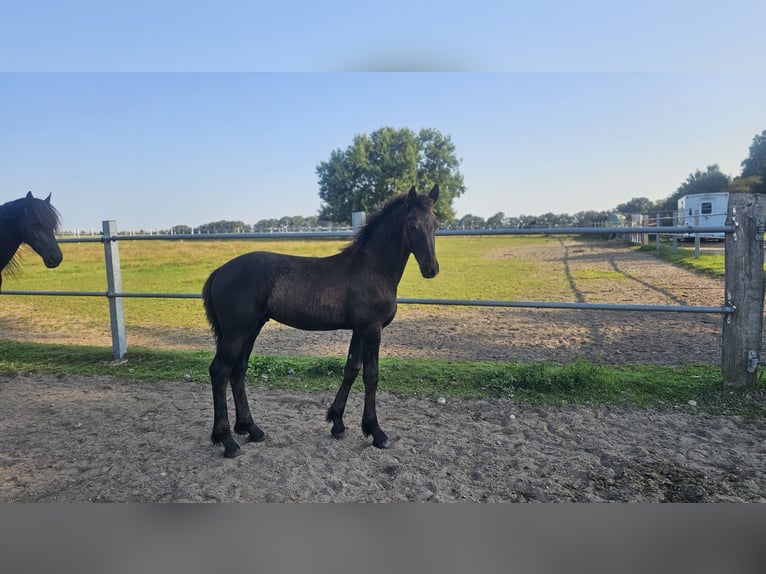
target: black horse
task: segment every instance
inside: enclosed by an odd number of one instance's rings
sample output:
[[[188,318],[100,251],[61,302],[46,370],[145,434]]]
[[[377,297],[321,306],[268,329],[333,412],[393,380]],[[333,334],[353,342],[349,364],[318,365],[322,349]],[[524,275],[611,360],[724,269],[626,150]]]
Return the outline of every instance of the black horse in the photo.
[[[22,243],[28,244],[41,257],[48,268],[55,268],[61,263],[63,256],[56,240],[55,235],[60,223],[60,217],[57,211],[50,203],[50,195],[44,200],[33,197],[29,191],[25,197],[0,205],[0,272],[6,269],[12,273],[16,271],[18,264],[17,250]],[[2,278],[0,274],[0,286],[2,286]]]
[[[226,387],[230,380],[236,411],[235,433],[249,435],[249,441],[264,440],[264,433],[253,421],[246,397],[244,381],[248,360],[259,332],[269,319],[303,330],[353,330],[341,387],[325,417],[332,425],[331,433],[336,439],[344,436],[343,416],[350,389],[362,365],[365,394],[362,429],[365,436],[372,435],[374,447],[387,448],[390,442],[377,421],[375,398],[378,380],[378,360],[382,329],[392,321],[396,312],[397,289],[410,254],[414,254],[424,278],[434,278],[439,270],[435,249],[435,232],[438,224],[432,208],[440,193],[437,185],[426,195],[418,195],[414,187],[406,194],[393,198],[359,231],[352,243],[336,255],[322,258],[292,256],[267,252],[253,252],[234,258],[211,273],[203,288],[204,306],[216,340],[216,353],[209,369],[212,386],[214,413],[212,442],[223,445],[225,458],[240,455],[240,447],[232,436],[227,412]]]

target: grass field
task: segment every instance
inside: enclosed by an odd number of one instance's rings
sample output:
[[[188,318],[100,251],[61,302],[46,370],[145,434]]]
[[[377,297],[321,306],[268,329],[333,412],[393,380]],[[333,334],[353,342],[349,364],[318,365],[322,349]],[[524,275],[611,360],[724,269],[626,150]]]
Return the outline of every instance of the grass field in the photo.
[[[524,257],[524,246],[558,241],[555,237],[529,236],[437,237],[437,250],[442,272],[432,280],[422,280],[415,264],[408,265],[399,290],[399,296],[405,298],[524,300],[560,301],[572,298],[566,277],[555,263]],[[121,241],[119,245],[124,292],[200,293],[204,282],[211,271],[234,256],[253,250],[265,250],[308,256],[324,256],[337,253],[347,242],[336,240],[251,240],[240,241]],[[28,249],[18,277],[4,277],[3,289],[8,290],[43,290],[106,291],[103,246],[97,243],[65,244],[61,245],[65,262],[55,270],[46,269],[39,258]],[[19,297],[1,298],[0,321],[12,321],[20,326],[66,325],[73,330],[89,325],[109,324],[106,298],[62,297]],[[129,327],[151,330],[160,327],[171,329],[207,329],[205,318],[199,299],[124,299],[125,317]],[[664,245],[657,256],[685,268],[719,277],[723,276],[724,258],[722,254],[703,253],[699,260],[693,258],[693,249],[682,248],[676,253]],[[575,279],[621,279],[617,272],[605,277],[605,271],[585,269]]]
[[[659,252],[656,252],[654,246],[645,246],[640,249],[654,252],[661,258],[681,267],[697,272],[706,274],[715,277],[723,278],[725,270],[725,258],[723,253],[714,253],[701,251],[699,259],[695,259],[695,252],[694,248],[679,246],[675,253],[671,246],[666,244],[661,244]]]
[[[417,265],[410,262],[400,285],[399,296],[412,298],[495,299],[522,300],[526,299],[559,300],[568,296],[569,288],[564,274],[550,272],[556,267],[551,263],[526,259],[517,255],[519,248],[534,242],[556,242],[555,238],[495,236],[438,237],[437,252],[443,270],[435,279],[425,280],[420,276]],[[119,245],[123,292],[200,293],[204,282],[212,270],[236,255],[255,250],[265,250],[305,256],[324,256],[336,253],[347,243],[343,241],[263,240],[259,241],[121,241]],[[7,290],[47,290],[106,291],[103,246],[95,243],[74,244],[66,243],[62,245],[65,261],[55,270],[47,270],[37,256],[28,251],[19,277],[4,278],[3,288]],[[20,322],[71,322],[72,326],[108,321],[107,300],[76,297],[7,297],[2,299],[0,318],[12,316]],[[125,299],[125,314],[127,325],[150,329],[160,325],[167,328],[206,328],[200,300],[142,299]]]

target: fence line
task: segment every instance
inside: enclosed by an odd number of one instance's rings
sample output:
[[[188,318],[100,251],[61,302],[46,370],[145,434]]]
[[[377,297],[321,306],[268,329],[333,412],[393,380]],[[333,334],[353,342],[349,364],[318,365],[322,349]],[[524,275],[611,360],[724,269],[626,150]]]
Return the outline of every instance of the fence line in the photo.
[[[606,227],[540,227],[484,229],[441,229],[436,231],[436,236],[469,236],[506,235],[570,235],[591,234],[604,235],[655,234],[659,232],[663,234],[690,234],[708,232],[732,232],[736,229],[734,225],[712,226],[686,226],[643,226],[629,227],[622,226]],[[272,240],[295,239],[347,239],[353,237],[354,231],[324,231],[320,232],[273,232],[189,234],[151,234],[137,235],[115,234],[108,237],[103,235],[77,238],[59,238],[58,243],[102,243],[106,241],[150,241],[157,240],[180,241],[231,240],[266,239]]]
[[[659,305],[593,303],[451,299],[432,299],[398,298],[397,304],[524,308],[624,311],[650,311],[713,314],[732,314],[736,308],[728,305],[714,306]],[[58,243],[104,243],[105,249],[119,241],[206,240],[280,239],[350,238],[353,231],[262,233],[137,235],[121,235],[115,233],[116,225],[114,221],[104,221],[102,225],[110,230],[97,237],[60,239]],[[436,235],[447,236],[525,235],[535,234],[558,235],[589,234],[625,234],[627,228],[632,233],[656,233],[656,227],[648,226],[635,228],[616,227],[604,228],[579,227],[541,228],[478,230],[439,230]],[[100,291],[62,291],[52,290],[42,291],[4,290],[2,295],[106,297],[110,299],[141,298],[190,299],[202,299],[201,293],[126,292],[112,290]],[[689,233],[690,226],[662,228],[672,233]],[[705,229],[731,233],[736,226],[705,227]],[[112,273],[107,272],[107,278],[111,277]]]
[[[660,226],[654,225],[630,227],[547,227],[480,230],[438,230],[438,236],[535,235],[566,235],[595,234],[604,235],[651,234],[682,235],[706,232],[726,233],[725,257],[726,265],[725,306],[652,305],[564,302],[515,301],[398,298],[397,303],[407,304],[615,311],[666,312],[718,314],[724,315],[724,351],[739,355],[734,363],[723,356],[724,383],[735,386],[754,382],[755,367],[760,364],[760,335],[762,327],[763,301],[763,241],[764,223],[757,197],[752,194],[731,194],[726,226]],[[115,360],[122,359],[127,352],[123,300],[129,298],[200,299],[201,293],[122,293],[118,241],[166,240],[175,241],[264,239],[276,240],[291,239],[338,239],[352,237],[353,231],[204,234],[123,235],[117,233],[115,221],[103,221],[103,235],[98,237],[62,238],[58,243],[80,243],[99,242],[104,244],[108,291],[2,291],[5,295],[106,297],[109,301],[112,331],[113,353]],[[730,261],[739,260],[740,269],[748,269],[746,275],[755,281],[743,281],[741,275],[729,273]],[[726,329],[727,325],[744,321],[749,326]],[[750,249],[748,239],[759,244],[757,250]],[[747,357],[743,369],[741,358],[743,354]],[[748,333],[744,340],[740,335],[744,330]],[[755,254],[760,251],[760,265]],[[759,338],[754,340],[756,329]],[[745,236],[740,237],[745,227]]]

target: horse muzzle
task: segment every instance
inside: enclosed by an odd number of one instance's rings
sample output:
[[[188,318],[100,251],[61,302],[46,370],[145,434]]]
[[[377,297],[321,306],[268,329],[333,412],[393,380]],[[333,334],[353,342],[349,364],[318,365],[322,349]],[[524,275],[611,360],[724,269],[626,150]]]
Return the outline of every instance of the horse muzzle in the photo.
[[[54,254],[50,254],[43,258],[43,262],[47,268],[55,268],[59,266],[63,259],[63,254],[59,252],[60,253]]]
[[[427,279],[434,278],[439,272],[439,266],[438,262],[434,261],[424,265],[420,265],[420,270],[423,277]]]

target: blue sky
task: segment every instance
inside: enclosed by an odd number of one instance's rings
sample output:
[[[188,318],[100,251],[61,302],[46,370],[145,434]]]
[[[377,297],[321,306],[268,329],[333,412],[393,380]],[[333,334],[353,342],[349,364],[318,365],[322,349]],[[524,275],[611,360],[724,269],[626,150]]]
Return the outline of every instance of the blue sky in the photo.
[[[277,2],[246,0],[133,0],[126,2],[98,0],[0,0],[0,69],[13,71],[336,71],[389,69],[463,71],[743,71],[762,66],[762,41],[766,4],[755,0],[523,0],[389,0],[380,3],[361,0],[284,0]]]
[[[737,175],[754,136],[766,128],[766,73],[749,62],[763,52],[754,24],[766,10],[743,2],[707,2],[647,3],[640,8],[590,1],[574,7],[549,1],[522,8],[515,4],[428,2],[389,2],[384,9],[357,2],[313,3],[287,2],[266,11],[255,2],[221,2],[215,12],[202,2],[102,3],[76,1],[64,4],[33,0],[3,5],[0,40],[0,201],[14,199],[31,189],[37,196],[51,192],[67,228],[99,229],[103,219],[116,219],[120,229],[151,229],[227,219],[251,222],[270,217],[315,214],[320,206],[315,169],[335,149],[345,149],[356,135],[383,127],[434,128],[453,138],[469,191],[454,203],[459,216],[471,213],[487,217],[500,210],[509,215],[608,209],[633,197],[665,198],[692,172],[717,162],[725,173]],[[410,73],[361,73],[355,70],[417,70]]]

